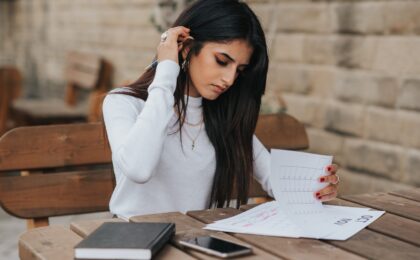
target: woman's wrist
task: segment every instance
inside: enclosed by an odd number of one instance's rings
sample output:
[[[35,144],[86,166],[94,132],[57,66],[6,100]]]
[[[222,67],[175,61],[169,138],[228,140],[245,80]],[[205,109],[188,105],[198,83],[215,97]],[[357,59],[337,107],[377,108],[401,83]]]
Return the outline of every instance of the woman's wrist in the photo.
[[[159,61],[159,62],[156,68],[156,71],[154,79],[150,86],[149,91],[153,89],[154,88],[162,88],[170,90],[172,94],[175,91],[177,80],[180,71],[180,67],[179,64],[170,59],[166,59],[166,60]]]

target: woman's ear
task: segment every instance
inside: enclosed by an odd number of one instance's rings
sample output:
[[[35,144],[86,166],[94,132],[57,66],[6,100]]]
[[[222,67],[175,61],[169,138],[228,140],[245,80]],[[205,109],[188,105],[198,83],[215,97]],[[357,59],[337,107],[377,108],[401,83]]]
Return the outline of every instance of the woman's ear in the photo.
[[[185,60],[189,52],[190,52],[193,40],[193,39],[191,36],[189,37],[183,41],[180,47],[181,47],[181,54],[183,59]]]

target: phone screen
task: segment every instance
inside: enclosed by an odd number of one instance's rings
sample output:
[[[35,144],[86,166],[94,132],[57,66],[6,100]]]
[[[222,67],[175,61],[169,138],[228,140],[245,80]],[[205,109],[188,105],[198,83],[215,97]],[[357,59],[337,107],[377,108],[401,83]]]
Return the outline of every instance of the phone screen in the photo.
[[[212,237],[208,236],[205,236],[201,237],[197,237],[187,241],[186,242],[202,247],[206,248],[223,253],[227,254],[246,250],[250,251],[250,248],[226,241]]]

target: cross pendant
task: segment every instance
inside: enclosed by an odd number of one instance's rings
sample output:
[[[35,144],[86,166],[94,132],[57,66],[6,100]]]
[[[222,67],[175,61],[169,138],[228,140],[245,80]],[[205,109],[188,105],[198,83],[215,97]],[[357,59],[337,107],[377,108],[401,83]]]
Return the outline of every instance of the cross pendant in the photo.
[[[192,145],[192,150],[194,150],[195,146],[195,142],[193,140]]]

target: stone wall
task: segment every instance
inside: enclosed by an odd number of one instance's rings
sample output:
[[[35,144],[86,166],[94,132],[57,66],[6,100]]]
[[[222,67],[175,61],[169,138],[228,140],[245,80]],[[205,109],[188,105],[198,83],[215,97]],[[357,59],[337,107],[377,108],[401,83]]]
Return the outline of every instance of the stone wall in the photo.
[[[75,0],[71,1],[59,0],[10,0],[0,2],[0,62],[4,63],[11,60],[24,72],[26,95],[36,97],[62,96],[64,91],[63,74],[63,67],[66,54],[69,50],[78,50],[103,55],[114,64],[116,74],[114,80],[116,84],[137,79],[147,65],[153,58],[160,34],[151,23],[151,15],[156,6],[154,0]]]
[[[276,112],[284,108],[281,101],[285,101],[288,112],[296,117],[306,125],[310,139],[311,152],[333,154],[337,163],[341,166],[340,174],[343,181],[341,193],[354,193],[399,188],[407,185],[420,186],[420,1],[366,0],[247,0],[260,17],[267,35],[271,60],[267,94],[264,99],[263,112]],[[116,69],[115,84],[135,80],[153,57],[160,34],[151,23],[151,16],[157,5],[153,0],[20,0],[0,1],[0,64],[13,63],[24,72],[26,96],[35,97],[59,96],[63,94],[63,61],[67,51],[76,49],[103,55],[113,63]]]

